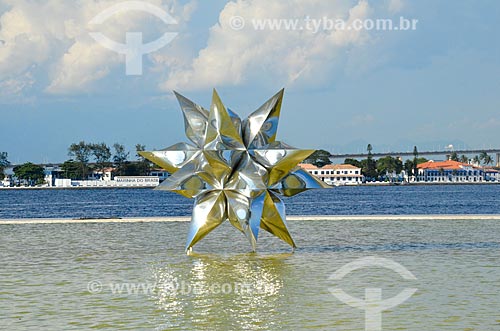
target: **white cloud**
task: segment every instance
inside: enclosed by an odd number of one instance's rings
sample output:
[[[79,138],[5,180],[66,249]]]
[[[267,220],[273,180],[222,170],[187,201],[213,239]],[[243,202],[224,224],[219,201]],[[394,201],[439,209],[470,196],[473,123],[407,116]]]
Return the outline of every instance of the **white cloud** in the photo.
[[[76,90],[81,91],[90,86],[92,82],[104,77],[110,72],[110,67],[114,66],[120,63],[120,58],[94,41],[76,41],[69,49],[58,62],[51,82],[46,91],[50,93],[68,93]]]
[[[44,1],[15,0],[0,0],[0,8],[7,8],[0,18],[0,82],[12,82],[18,79],[22,81],[24,75],[33,73],[34,68],[42,67],[46,77],[36,77],[36,79],[48,81],[45,91],[51,93],[72,93],[86,91],[92,88],[92,83],[108,75],[113,68],[123,64],[124,59],[115,53],[102,47],[90,38],[88,22],[101,11],[121,1],[112,0],[88,1],[83,0],[73,1],[48,0]],[[120,42],[127,31],[150,31],[155,30],[157,23],[147,14],[123,13],[110,20],[110,24],[104,24],[98,27],[101,32],[110,38]],[[149,0],[148,2],[163,8],[167,8],[170,13],[180,13],[174,18],[188,19],[196,7],[196,1],[192,1],[182,6],[175,0]],[[16,86],[24,86],[20,83]]]
[[[367,0],[341,0],[333,2],[321,0],[300,1],[238,0],[228,2],[219,15],[218,23],[211,27],[205,47],[198,51],[190,42],[189,27],[197,23],[186,24],[197,7],[197,0],[185,0],[182,5],[176,0],[147,0],[155,5],[165,8],[180,24],[176,31],[183,30],[174,43],[147,56],[154,66],[144,68],[159,85],[162,90],[179,89],[186,90],[225,85],[239,85],[252,82],[285,86],[319,86],[328,80],[341,79],[341,75],[355,68],[361,68],[366,61],[366,56],[361,59],[364,46],[376,42],[369,31],[322,29],[316,33],[306,29],[290,31],[260,31],[252,28],[252,19],[277,18],[303,19],[307,16],[316,19],[344,19],[348,24],[357,19],[370,18],[380,6],[371,7]],[[0,6],[4,11],[0,17],[0,82],[20,80],[18,86],[23,90],[35,84],[22,84],[23,78],[29,73],[38,88],[53,94],[74,94],[90,91],[97,86],[96,82],[116,72],[124,73],[124,57],[97,44],[88,34],[91,28],[119,42],[123,42],[126,31],[142,31],[148,40],[154,40],[164,28],[163,23],[157,22],[148,14],[122,13],[99,27],[89,26],[88,22],[101,11],[121,1],[117,0],[76,1],[46,0],[0,0]],[[388,0],[382,4],[382,13],[389,13],[400,7],[403,0]],[[239,31],[230,28],[229,23],[233,16],[242,16],[246,22],[245,28]]]
[[[329,78],[346,58],[345,52],[354,46],[361,45],[369,40],[367,31],[345,30],[324,30],[314,33],[305,29],[290,31],[272,31],[268,30],[260,31],[253,28],[252,19],[296,19],[301,20],[306,16],[316,19],[327,17],[331,19],[344,19],[349,25],[353,20],[368,18],[372,10],[367,1],[361,0],[351,6],[349,1],[334,2],[318,0],[304,2],[299,0],[289,1],[277,1],[259,0],[245,1],[239,0],[228,3],[220,14],[218,23],[211,28],[207,46],[187,65],[173,68],[168,78],[160,87],[167,89],[197,89],[212,86],[241,84],[250,80],[259,82],[271,81],[275,84],[285,85],[306,83],[315,85]],[[229,23],[234,16],[242,16],[246,24],[242,30],[232,30]]]
[[[30,88],[34,85],[35,81],[32,74],[28,72],[20,76],[16,77],[16,79],[5,79],[0,81],[0,97],[3,103],[24,103],[31,102],[33,98],[27,98],[23,96],[23,91]]]

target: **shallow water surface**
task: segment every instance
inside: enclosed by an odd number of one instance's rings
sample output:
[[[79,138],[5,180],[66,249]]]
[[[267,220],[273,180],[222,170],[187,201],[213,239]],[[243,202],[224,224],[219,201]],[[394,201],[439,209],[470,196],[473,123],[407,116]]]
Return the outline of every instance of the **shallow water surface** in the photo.
[[[364,311],[346,305],[331,294],[330,289],[340,288],[350,295],[363,299],[367,288],[381,288],[384,299],[393,297],[406,288],[416,288],[417,292],[407,301],[382,313],[383,330],[499,330],[500,284],[500,222],[492,220],[408,220],[360,221],[290,221],[289,228],[298,246],[294,253],[282,242],[262,231],[257,253],[249,253],[249,242],[226,222],[198,244],[192,256],[186,256],[183,251],[188,222],[143,223],[23,224],[0,226],[0,330],[306,330],[364,330]],[[330,279],[332,274],[347,263],[369,256],[387,258],[402,265],[415,276],[417,280],[405,280],[393,271],[378,267],[355,270],[339,280]]]

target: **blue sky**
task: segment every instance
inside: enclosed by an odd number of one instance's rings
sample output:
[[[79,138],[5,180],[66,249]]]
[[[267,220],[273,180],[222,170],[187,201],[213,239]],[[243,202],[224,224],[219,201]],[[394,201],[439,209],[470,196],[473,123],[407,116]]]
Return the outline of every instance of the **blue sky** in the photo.
[[[101,11],[120,2],[116,1],[54,1],[0,0],[0,151],[7,151],[11,162],[59,162],[67,159],[67,146],[82,139],[91,142],[122,143],[130,149],[139,142],[150,148],[162,148],[184,140],[182,114],[171,90],[175,90],[205,107],[209,107],[212,89],[216,87],[225,104],[245,117],[281,88],[286,89],[278,135],[279,139],[301,148],[325,148],[332,152],[360,152],[370,142],[376,151],[407,150],[416,144],[422,149],[442,148],[449,143],[459,147],[500,147],[500,48],[498,34],[500,30],[500,3],[496,1],[410,1],[406,0],[310,1],[148,1],[168,12],[179,24],[167,27],[149,14],[135,12],[118,14],[100,27],[102,33],[119,42],[123,42],[127,31],[142,31],[147,41],[156,39],[167,30],[177,32],[175,39],[166,46],[145,56],[142,76],[125,76],[124,57],[99,45],[89,35],[89,21]],[[419,20],[415,31],[352,31],[256,30],[251,23],[254,19],[282,19],[327,18],[344,20],[389,18],[399,21],[399,16]],[[229,23],[233,16],[242,17],[247,24],[240,30],[233,30]]]

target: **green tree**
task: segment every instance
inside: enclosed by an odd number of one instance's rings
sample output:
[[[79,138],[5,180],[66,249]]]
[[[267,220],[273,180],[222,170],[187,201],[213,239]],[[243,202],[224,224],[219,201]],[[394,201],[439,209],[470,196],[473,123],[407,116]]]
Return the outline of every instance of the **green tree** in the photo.
[[[136,150],[136,156],[139,160],[143,160],[144,158],[138,153],[141,152],[146,150],[146,146],[142,144],[136,144],[135,148]]]
[[[116,171],[117,175],[121,176],[125,175],[125,165],[129,163],[128,162],[127,160],[130,152],[126,152],[124,145],[117,143],[116,142],[113,146],[114,150],[114,154],[113,159],[116,169]]]
[[[423,157],[420,157],[416,159],[416,164],[417,166],[422,163],[428,162],[428,159],[427,159]]]
[[[347,158],[344,160],[344,164],[349,164],[357,167],[360,168],[362,167],[361,161],[351,158]]]
[[[94,157],[97,169],[101,172],[102,176],[104,176],[104,170],[105,168],[110,166],[111,152],[109,147],[104,143],[99,143],[97,144],[91,144],[90,147],[91,152]]]
[[[75,143],[71,144],[68,150],[68,155],[74,159],[74,160],[80,164],[80,172],[79,176],[81,179],[85,179],[87,175],[88,169],[88,164],[91,153],[91,144],[88,144],[83,141],[78,142],[80,143]]]
[[[408,176],[413,176],[413,170],[414,166],[413,165],[413,161],[409,159],[405,161],[404,165],[404,169]]]
[[[146,150],[146,146],[141,144],[136,144],[136,156],[138,157],[139,161],[136,167],[136,172],[137,170],[138,175],[149,175],[149,173],[152,167],[152,165],[150,161],[143,157],[139,154],[140,151],[144,151]]]
[[[6,152],[0,152],[0,179],[3,179],[4,173],[4,168],[11,164],[10,163],[8,160],[8,153]]]
[[[309,156],[305,161],[304,159],[304,163],[307,163],[315,165],[316,167],[320,167],[320,168],[324,166],[332,163],[330,159],[330,154],[328,151],[322,150],[317,150]]]
[[[373,159],[372,154],[372,145],[368,143],[367,150],[368,154],[367,159],[362,161],[362,166],[363,164],[362,170],[363,174],[370,180],[371,179],[375,179],[379,176],[377,176],[376,163]]]
[[[28,185],[41,184],[44,182],[44,168],[38,165],[36,165],[30,162],[28,162],[13,168],[14,174],[18,179],[27,181]]]
[[[417,176],[418,172],[417,168],[418,162],[417,163],[419,153],[418,152],[417,146],[414,146],[413,153],[414,158],[413,159],[413,169],[412,173],[416,180],[417,180]]]
[[[378,174],[381,175],[381,174],[388,175],[393,173],[400,174],[403,168],[403,166],[402,162],[399,158],[395,158],[390,156],[386,156],[381,158],[376,161],[376,166]]]
[[[81,179],[81,166],[79,162],[75,162],[75,161],[71,159],[66,161],[61,165],[61,170],[62,168],[64,178],[76,180],[77,179]]]
[[[478,155],[476,155],[473,159],[473,163],[478,164],[480,164],[481,160],[480,156]]]
[[[482,161],[484,165],[488,165],[494,162],[491,156],[486,152],[481,152],[477,158],[478,159],[474,159],[477,160],[479,164],[479,161]]]
[[[489,165],[493,163],[493,158],[488,154],[487,153],[485,157],[484,155],[483,161],[484,165]]]
[[[462,155],[459,160],[461,160],[459,161],[463,163],[467,163],[469,162],[469,158],[465,155]]]
[[[459,159],[457,152],[453,151],[450,156],[450,160],[455,161],[457,161],[458,163]]]
[[[406,172],[408,175],[409,176],[416,176],[418,173],[418,167],[417,169],[418,164],[424,163],[428,161],[426,158],[421,157],[417,157],[412,160],[410,159],[406,160],[403,167]]]

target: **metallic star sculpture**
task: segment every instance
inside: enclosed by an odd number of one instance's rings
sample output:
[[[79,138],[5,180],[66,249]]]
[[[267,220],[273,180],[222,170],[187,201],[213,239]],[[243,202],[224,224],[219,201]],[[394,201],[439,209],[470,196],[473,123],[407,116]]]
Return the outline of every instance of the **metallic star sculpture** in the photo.
[[[324,183],[296,165],[315,151],[313,150],[299,150],[276,140],[277,129],[284,89],[277,93],[243,121],[232,111],[224,106],[217,92],[214,89],[210,111],[205,109],[179,94],[174,92],[180,104],[184,117],[186,135],[193,144],[179,143],[159,151],[145,151],[140,154],[172,174],[156,189],[173,191],[186,197],[195,199],[191,223],[185,251],[190,252],[193,246],[219,225],[227,220],[236,228],[245,234],[255,251],[260,227],[276,236],[295,248],[296,246],[287,228],[285,221],[285,207],[280,195],[289,197],[309,189],[326,187]]]

